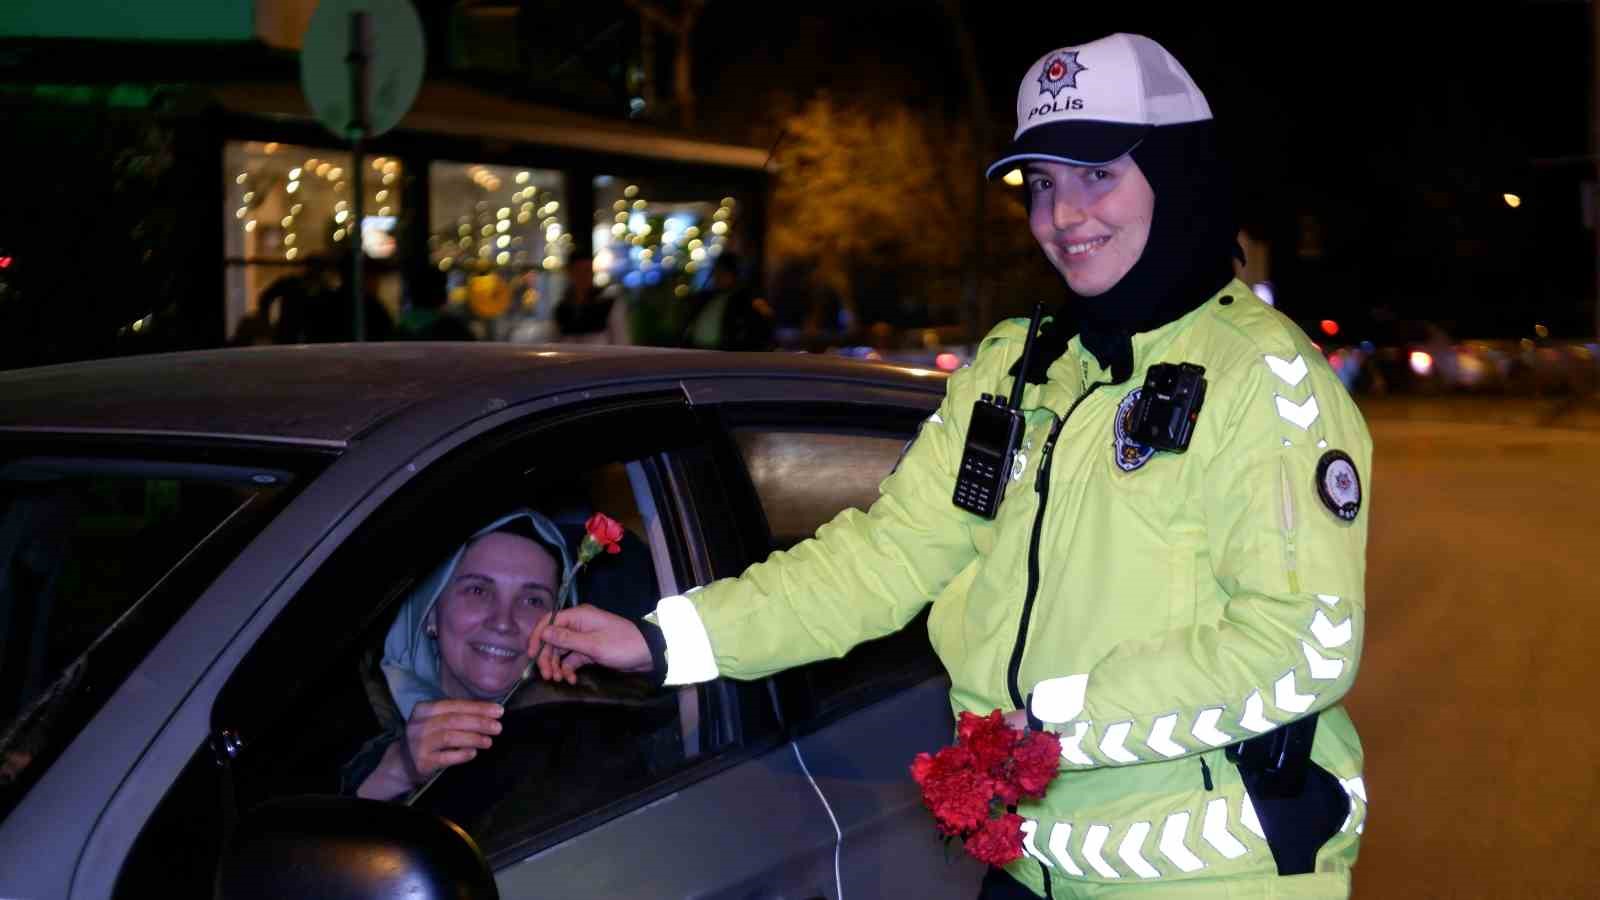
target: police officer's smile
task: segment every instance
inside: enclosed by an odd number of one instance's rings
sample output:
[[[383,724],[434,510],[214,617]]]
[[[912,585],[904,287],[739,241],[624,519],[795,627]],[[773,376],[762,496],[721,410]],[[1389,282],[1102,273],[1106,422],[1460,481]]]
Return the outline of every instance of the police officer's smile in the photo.
[[[1133,158],[1126,156],[1101,166],[1078,166],[1048,161],[1029,162],[1026,174],[1030,200],[1030,229],[1049,260],[1079,296],[1095,296],[1105,292],[1122,279],[1142,255],[1148,241],[1154,206],[1154,191]]]

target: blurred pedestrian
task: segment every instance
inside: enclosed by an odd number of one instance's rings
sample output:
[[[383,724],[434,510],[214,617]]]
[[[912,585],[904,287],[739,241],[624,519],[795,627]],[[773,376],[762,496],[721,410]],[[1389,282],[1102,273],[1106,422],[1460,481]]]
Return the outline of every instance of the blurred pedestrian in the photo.
[[[724,252],[715,258],[707,287],[693,298],[683,342],[687,346],[698,348],[743,351],[772,350],[775,330],[773,309],[743,282],[740,257],[731,252]]]
[[[566,269],[568,284],[554,314],[563,342],[624,345],[629,343],[626,303],[613,291],[598,290],[595,285],[592,259],[585,255],[580,255],[568,263]]]

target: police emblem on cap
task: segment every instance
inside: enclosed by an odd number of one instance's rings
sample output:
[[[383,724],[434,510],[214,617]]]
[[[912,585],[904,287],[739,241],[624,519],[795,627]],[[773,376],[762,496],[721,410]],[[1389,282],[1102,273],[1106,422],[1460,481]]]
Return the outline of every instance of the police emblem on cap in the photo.
[[[1077,89],[1076,76],[1088,68],[1078,63],[1078,51],[1065,51],[1047,60],[1038,79],[1041,93],[1048,94],[1054,98],[1061,89],[1068,88]]]
[[[1362,493],[1360,477],[1351,458],[1340,450],[1330,450],[1320,458],[1316,472],[1316,486],[1319,497],[1327,508],[1338,518],[1347,522],[1354,521],[1361,507]]]
[[[1126,472],[1130,472],[1139,469],[1153,456],[1155,449],[1137,442],[1129,437],[1129,427],[1134,408],[1142,392],[1142,388],[1136,388],[1122,400],[1114,418],[1114,459],[1119,468]]]

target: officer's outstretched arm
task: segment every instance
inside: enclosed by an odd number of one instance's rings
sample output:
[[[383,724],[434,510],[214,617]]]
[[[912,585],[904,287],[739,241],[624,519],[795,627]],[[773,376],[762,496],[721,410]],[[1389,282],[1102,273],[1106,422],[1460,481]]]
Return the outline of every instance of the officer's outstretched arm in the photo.
[[[1337,378],[1308,344],[1303,354],[1290,349],[1258,355],[1208,398],[1209,425],[1226,428],[1207,464],[1203,511],[1213,574],[1227,598],[1220,620],[1173,630],[1153,639],[1122,644],[1087,671],[1049,679],[1036,684],[1029,703],[1032,714],[1062,736],[1064,761],[1081,768],[1173,759],[1239,742],[1335,704],[1354,681],[1363,639],[1364,585],[1371,442],[1361,415]]]
[[[811,661],[841,656],[856,644],[894,632],[905,625],[963,569],[975,555],[968,516],[952,504],[951,495],[975,391],[971,368],[952,375],[943,404],[923,425],[893,473],[880,484],[880,497],[867,512],[848,508],[818,530],[814,537],[749,568],[737,578],[724,579],[684,596],[664,598],[651,618],[661,627],[666,647],[666,684],[690,683],[719,677],[756,678]]]

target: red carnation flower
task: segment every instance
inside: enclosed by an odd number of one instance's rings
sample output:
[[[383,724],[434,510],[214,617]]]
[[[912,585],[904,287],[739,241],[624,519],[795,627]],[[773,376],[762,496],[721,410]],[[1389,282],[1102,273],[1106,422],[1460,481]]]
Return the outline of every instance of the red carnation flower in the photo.
[[[1028,733],[1018,744],[1013,754],[1010,781],[1024,796],[1039,798],[1043,796],[1049,784],[1060,770],[1060,739],[1055,733],[1041,731]]]
[[[596,513],[587,520],[585,527],[588,536],[597,544],[604,548],[605,552],[612,554],[620,553],[620,548],[619,542],[624,534],[624,529],[619,523],[602,513]]]
[[[1055,734],[1025,732],[1009,727],[998,709],[985,716],[962,712],[957,723],[957,743],[933,754],[919,753],[909,768],[942,835],[962,838],[969,853],[989,865],[1002,866],[1022,856],[1021,817],[1008,809],[1025,797],[1042,797],[1059,768],[1059,739]]]
[[[963,711],[958,724],[958,738],[962,746],[967,747],[973,754],[976,766],[996,779],[1004,779],[1006,764],[1017,741],[1018,733],[1006,725],[1000,712],[996,710],[983,718]]]
[[[986,819],[978,830],[965,840],[965,848],[973,857],[992,866],[1001,867],[1021,857],[1023,853],[1021,826],[1023,820],[1017,813],[1009,812],[997,818]]]

